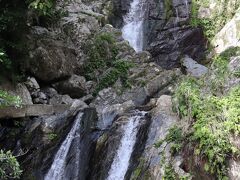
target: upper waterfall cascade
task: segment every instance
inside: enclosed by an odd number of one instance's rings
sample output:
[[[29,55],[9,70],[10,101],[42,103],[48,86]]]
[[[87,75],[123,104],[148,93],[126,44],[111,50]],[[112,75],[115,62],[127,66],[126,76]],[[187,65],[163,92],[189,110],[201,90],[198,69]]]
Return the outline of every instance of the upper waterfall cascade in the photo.
[[[65,180],[64,175],[64,171],[66,163],[66,158],[68,154],[69,150],[73,140],[77,135],[80,128],[80,124],[83,114],[84,113],[79,113],[71,129],[66,138],[61,145],[61,146],[54,158],[54,160],[48,172],[44,178],[44,180]]]
[[[123,136],[121,140],[120,145],[114,158],[110,171],[109,171],[107,180],[123,180],[128,169],[129,163],[134,146],[136,142],[137,136],[137,127],[139,124],[141,119],[145,116],[146,112],[135,112],[133,116],[129,117],[128,121],[126,125],[124,125],[123,130],[124,128]]]
[[[134,48],[136,52],[139,52],[143,50],[143,26],[146,9],[146,5],[145,0],[133,0],[133,2],[131,4],[129,12],[124,16],[124,25],[122,29],[123,38],[128,41],[129,41],[129,44]]]

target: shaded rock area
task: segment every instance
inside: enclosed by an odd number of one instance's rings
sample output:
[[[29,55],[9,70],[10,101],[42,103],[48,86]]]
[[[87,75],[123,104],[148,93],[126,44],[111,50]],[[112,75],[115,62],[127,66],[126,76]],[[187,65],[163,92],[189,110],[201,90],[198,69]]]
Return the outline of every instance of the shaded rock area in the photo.
[[[30,32],[27,36],[27,44],[29,52],[29,57],[24,64],[24,68],[40,80],[45,82],[49,82],[68,77],[74,74],[78,75],[83,73],[82,68],[83,64],[86,59],[84,54],[83,48],[87,39],[99,29],[103,19],[108,14],[104,14],[104,10],[107,6],[103,0],[97,4],[93,2],[77,2],[73,1],[69,2],[59,1],[57,3],[57,8],[60,12],[62,10],[67,16],[63,17],[52,26],[54,27],[46,27],[32,26]]]
[[[131,1],[129,0],[112,0],[112,14],[109,15],[109,21],[114,27],[121,28],[123,25],[123,16],[126,15],[129,10]]]
[[[131,179],[154,179],[159,180],[163,178],[164,172],[165,163],[174,163],[175,170],[180,176],[186,174],[179,166],[181,165],[182,159],[181,157],[176,157],[176,160],[172,159],[170,151],[170,145],[165,142],[160,147],[156,147],[156,144],[162,140],[164,140],[167,134],[169,129],[173,127],[177,123],[178,119],[176,114],[172,112],[172,105],[171,96],[164,95],[155,101],[156,107],[151,110],[151,124],[148,131],[147,139],[145,147],[142,155],[138,160],[138,164],[131,176]]]
[[[204,53],[206,49],[206,40],[201,29],[199,28],[193,28],[189,26],[190,15],[191,5],[191,1],[185,0],[176,1],[168,2],[164,1],[158,2],[152,0],[148,2],[149,4],[148,14],[146,18],[147,23],[146,23],[144,31],[148,38],[145,43],[145,49],[149,50],[153,57],[154,61],[163,67],[168,69],[180,66],[180,60],[183,55],[187,55],[199,62],[204,59]]]
[[[91,171],[88,178],[93,180],[96,179],[103,180],[107,178],[109,174],[108,174],[111,167],[111,165],[115,156],[120,145],[120,141],[123,135],[124,129],[124,125],[128,123],[129,119],[129,117],[133,116],[135,112],[127,111],[123,116],[119,116],[115,121],[109,130],[104,131],[99,137],[97,142],[95,151],[92,160],[90,168],[91,168]],[[134,151],[133,149],[133,154],[131,155],[130,166],[134,164],[136,159],[141,153],[146,139],[146,135],[147,131],[150,121],[149,122],[149,117],[146,116],[141,119],[139,124],[136,129],[137,133],[137,141],[135,144]],[[128,170],[130,174],[133,168],[129,167]],[[124,177],[127,178],[128,174]]]
[[[144,20],[143,35],[144,33],[144,49],[149,51],[152,55],[152,59],[164,68],[169,69],[180,66],[180,59],[185,55],[189,56],[198,62],[204,61],[207,43],[206,39],[201,28],[191,27],[189,23],[191,15],[191,6],[192,8],[191,0],[169,1],[157,1],[151,0],[146,2],[147,6],[146,14]],[[123,16],[129,11],[130,3],[133,1],[127,0],[113,0],[113,7],[114,13],[110,17],[110,21],[115,27],[120,28],[123,26]]]
[[[29,57],[30,57],[28,66],[27,68],[34,76],[43,81],[47,81],[47,82],[69,76],[75,71],[75,67],[78,67],[76,55],[76,50],[71,42],[68,43],[60,39],[56,33],[52,32],[45,28],[41,27],[33,27],[30,35],[29,36]]]
[[[19,160],[24,168],[24,173],[22,177],[24,179],[43,179],[44,175],[50,166],[55,154],[66,135],[69,131],[74,120],[75,116],[79,111],[84,113],[82,121],[83,124],[81,132],[86,136],[91,132],[91,128],[96,122],[96,114],[95,110],[90,108],[84,103],[80,101],[75,101],[69,110],[68,110],[63,113],[50,116],[46,116],[30,119],[27,121],[23,121],[24,126],[18,128],[18,130],[10,127],[1,128],[1,142],[6,141],[3,137],[7,138],[9,136],[4,136],[5,132],[7,134],[13,132],[17,134],[21,134],[20,138],[14,137],[18,144],[15,148],[14,152],[20,156]],[[86,142],[86,146],[82,144],[82,152],[86,152],[88,147],[91,143],[90,142]],[[9,147],[15,143],[13,139],[9,137]],[[86,169],[84,163],[86,163],[83,159],[81,162],[84,166],[82,169]],[[89,158],[85,155],[86,161]],[[72,166],[70,161],[68,166]],[[70,152],[69,158],[72,157]],[[90,141],[88,137],[86,141],[88,141]],[[78,169],[75,171],[79,171]]]
[[[58,83],[54,84],[54,87],[59,90],[59,92],[63,94],[67,94],[74,98],[79,98],[87,94],[84,94],[87,92],[86,85],[86,79],[84,77],[75,75],[72,75],[70,78],[64,81],[56,82]]]

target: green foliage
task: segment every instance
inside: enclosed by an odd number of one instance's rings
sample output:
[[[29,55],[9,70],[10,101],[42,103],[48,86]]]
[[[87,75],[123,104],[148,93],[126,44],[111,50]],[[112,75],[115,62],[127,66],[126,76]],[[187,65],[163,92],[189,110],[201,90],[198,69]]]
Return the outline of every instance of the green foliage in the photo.
[[[21,98],[19,96],[15,96],[9,95],[6,91],[0,90],[0,108],[6,106],[11,106],[20,107],[22,102]]]
[[[176,126],[172,127],[169,131],[169,132],[166,137],[165,140],[166,141],[170,143],[171,141],[171,147],[170,151],[172,155],[173,155],[178,152],[182,149],[183,140],[184,140],[182,129]]]
[[[205,166],[205,170],[209,171],[210,173],[215,174],[220,178],[225,177],[227,173],[226,164],[226,158],[238,152],[237,148],[230,143],[229,139],[232,133],[239,134],[240,126],[239,127],[240,117],[240,87],[235,88],[231,90],[229,94],[225,96],[219,97],[209,94],[208,95],[200,93],[200,87],[197,81],[193,81],[188,79],[181,83],[175,95],[177,98],[178,106],[177,108],[181,116],[187,116],[192,118],[194,122],[192,128],[192,134],[190,134],[189,141],[199,142],[195,149],[195,154],[206,158],[207,162]]]
[[[174,169],[173,168],[170,164],[169,164],[164,167],[165,172],[164,170],[164,175],[162,179],[165,180],[176,180],[177,179],[175,173]]]
[[[129,68],[133,66],[132,64],[126,61],[122,60],[118,60],[113,63],[113,67],[110,71],[106,73],[100,81],[98,87],[96,88],[96,92],[97,92],[104,88],[108,87],[112,85],[120,78],[120,79],[125,87],[129,86],[128,85],[127,77]]]
[[[180,84],[175,93],[174,100],[175,106],[177,107],[177,111],[180,117],[184,117],[188,115],[190,115],[194,117],[198,112],[198,108],[201,104],[201,100],[199,99],[200,93],[200,84],[193,78],[189,77],[186,79]],[[189,106],[190,107],[192,107],[190,112]]]
[[[22,172],[20,168],[20,166],[16,158],[17,157],[14,157],[10,151],[7,151],[5,154],[3,150],[0,150],[0,179],[10,179],[15,178],[19,179]]]
[[[179,152],[182,148],[184,140],[184,136],[181,128],[180,128],[175,125],[171,128],[170,128],[168,133],[166,137],[162,140],[154,144],[155,147],[158,148],[165,142],[170,143],[171,143],[170,151],[172,155],[173,155]],[[162,154],[163,159],[165,159],[165,154]]]
[[[87,43],[86,48],[87,46],[86,53],[88,57],[88,60],[85,66],[84,71],[86,72],[88,80],[95,80],[99,83],[96,89],[94,94],[96,95],[99,91],[114,84],[118,79],[120,79],[124,87],[128,87],[129,85],[127,78],[128,80],[128,72],[129,68],[133,66],[133,64],[126,61],[117,59],[118,49],[115,39],[111,33],[100,33],[95,36],[92,41]]]
[[[27,28],[26,21],[27,5],[26,7],[25,1],[17,0],[2,0],[0,3],[0,60],[0,76],[3,76],[9,78],[7,79],[12,79],[13,75],[17,74],[19,71],[19,61],[17,61],[17,58],[21,58],[24,53],[23,54],[25,48],[24,43],[21,38]]]
[[[202,1],[200,2],[197,0],[193,0],[192,3],[191,14],[190,25],[194,27],[202,27],[206,37],[210,39],[211,39],[215,36],[216,32],[216,26],[212,24],[215,21],[210,18],[198,18],[198,11],[200,6],[203,6]],[[208,6],[209,1],[207,1],[205,0],[205,6]]]
[[[238,47],[233,47],[228,49],[219,55],[213,58],[213,62],[211,66],[211,77],[212,77],[209,82],[210,82],[210,86],[212,90],[213,91],[215,92],[224,90],[224,85],[227,78],[228,77],[229,77],[231,73],[229,72],[228,67],[230,57],[235,56],[239,56],[240,54],[240,48]],[[233,73],[235,73],[234,71]]]
[[[28,5],[29,3],[29,8],[31,8],[37,12],[39,14],[37,15],[42,15],[47,16],[45,15],[50,15],[52,14],[55,1],[56,0],[27,0]]]
[[[53,133],[51,133],[47,134],[47,136],[48,140],[52,141],[56,139],[57,138],[57,134]]]
[[[7,69],[7,70],[11,69],[11,65],[12,63],[11,62],[4,51],[1,49],[0,50],[0,67],[3,68]]]
[[[212,173],[217,174],[219,178],[223,178],[227,174],[226,165],[226,158],[231,155],[233,155],[238,152],[236,147],[230,143],[229,139],[232,132],[239,134],[239,129],[240,111],[239,107],[240,97],[240,87],[232,90],[229,95],[220,98],[213,96],[202,98],[202,104],[200,108],[199,112],[196,116],[196,121],[193,126],[194,132],[191,138],[199,143],[195,151],[196,155],[200,155],[206,157],[208,161],[205,169]]]
[[[238,71],[233,72],[234,76],[238,77],[239,79],[240,77],[240,69],[236,70]]]
[[[194,79],[190,77],[186,77],[178,86],[173,99],[178,113],[181,118],[190,120],[189,124],[191,124],[185,139],[185,143],[195,144],[195,148],[194,152],[196,156],[200,156],[200,158],[206,160],[204,167],[205,171],[215,175],[220,179],[225,179],[227,175],[227,158],[232,157],[239,154],[239,150],[230,141],[231,136],[240,134],[240,85],[230,89],[227,93],[223,91],[227,79],[232,76],[228,69],[229,59],[233,56],[240,55],[240,50],[238,46],[233,48],[230,48],[221,54],[215,57],[211,66],[210,67],[210,73],[205,77],[198,79]],[[177,131],[172,131],[176,133]]]
[[[85,72],[87,72],[92,79],[92,73],[95,71],[100,71],[100,73],[103,72],[106,67],[110,67],[116,59],[116,54],[117,56],[118,51],[114,37],[109,33],[99,33],[101,34],[97,34],[94,38],[93,41],[89,42],[88,43],[86,46],[87,47],[86,52],[89,58],[87,64],[86,62]]]
[[[210,40],[214,37],[217,32],[232,18],[238,8],[239,8],[240,4],[239,0],[235,1],[234,5],[229,2],[230,1],[225,0],[220,2],[221,1],[216,2],[215,7],[216,5],[215,10],[211,10],[211,16],[203,18],[199,18],[198,15],[199,9],[200,7],[209,8],[210,2],[209,0],[193,0],[192,2],[191,15],[191,19],[190,24],[194,27],[202,27],[206,37]]]

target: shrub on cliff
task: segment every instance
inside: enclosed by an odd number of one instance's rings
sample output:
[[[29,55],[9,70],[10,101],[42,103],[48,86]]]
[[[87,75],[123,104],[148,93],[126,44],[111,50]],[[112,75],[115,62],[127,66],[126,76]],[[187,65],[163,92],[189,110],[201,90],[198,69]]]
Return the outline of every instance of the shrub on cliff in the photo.
[[[13,96],[9,94],[8,93],[8,92],[1,90],[0,91],[0,108],[2,107],[9,106],[13,106],[20,107],[21,105],[22,100],[21,99],[19,96]]]
[[[16,158],[17,157],[14,157],[10,151],[5,152],[2,150],[0,150],[0,179],[4,180],[7,179],[11,179],[15,178],[19,179],[22,172],[22,169],[21,171],[20,166]]]
[[[234,142],[234,137],[240,136],[240,127],[239,123],[240,119],[240,88],[239,84],[226,90],[226,82],[233,76],[233,72],[230,72],[228,68],[230,57],[239,55],[239,48],[230,48],[213,59],[213,63],[211,64],[209,73],[207,76],[197,79],[186,76],[178,85],[173,99],[175,104],[176,110],[180,117],[182,126],[176,127],[185,130],[178,134],[182,134],[185,138],[181,138],[181,141],[177,141],[177,137],[165,139],[165,141],[170,142],[176,146],[172,146],[177,150],[173,152],[183,152],[187,150],[183,147],[192,147],[192,155],[201,161],[197,164],[201,164],[205,171],[215,176],[219,179],[228,179],[227,175],[228,171],[227,166],[227,159],[239,156],[240,151]],[[173,132],[179,132],[181,131],[170,131],[168,136],[172,137]]]
[[[89,80],[93,80],[97,81],[98,85],[97,86],[94,94],[96,95],[99,91],[112,85],[119,79],[120,79],[124,87],[128,87],[128,80],[127,82],[129,68],[133,66],[133,64],[127,61],[118,59],[117,56],[119,52],[116,40],[114,36],[110,33],[98,33],[100,34],[96,34],[94,38],[86,44],[86,53],[88,57],[87,61],[85,64],[85,69],[84,67],[85,74]]]

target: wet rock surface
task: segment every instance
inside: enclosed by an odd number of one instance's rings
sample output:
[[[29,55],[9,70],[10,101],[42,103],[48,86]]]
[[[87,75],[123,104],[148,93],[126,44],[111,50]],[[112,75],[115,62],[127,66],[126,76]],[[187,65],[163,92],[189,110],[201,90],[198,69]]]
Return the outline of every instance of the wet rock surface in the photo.
[[[171,159],[170,148],[168,144],[164,142],[161,147],[157,148],[155,144],[164,139],[168,133],[168,130],[176,124],[178,120],[176,114],[172,112],[172,105],[171,96],[163,95],[158,99],[156,103],[156,107],[151,111],[151,124],[148,131],[147,139],[145,147],[143,153],[139,159],[139,164],[135,169],[138,173],[137,175],[133,173],[130,177],[137,179],[145,179],[143,178],[161,180],[164,174],[164,166],[160,163],[165,153],[166,162],[172,161]],[[177,164],[180,161],[176,161]],[[180,168],[177,165],[176,168]]]
[[[180,60],[182,55],[185,54],[189,56],[197,61],[201,61],[204,57],[205,45],[205,39],[202,30],[197,28],[192,28],[188,25],[190,14],[191,1],[185,0],[181,0],[179,1],[175,1],[168,3],[152,1],[149,1],[149,6],[145,29],[144,29],[147,39],[145,44],[145,48],[149,50],[153,57],[154,61],[163,67],[169,69],[180,66]]]
[[[125,134],[123,134],[126,129],[124,129],[126,125],[130,119],[131,116],[134,116],[135,112],[130,111],[123,116],[119,116],[115,121],[109,130],[104,131],[100,136],[98,139],[96,146],[95,152],[91,163],[92,166],[90,167],[92,171],[90,173],[88,178],[91,179],[97,179],[102,180],[106,179],[109,175],[109,171],[116,155],[118,149],[121,143],[120,142],[124,135]],[[135,131],[137,131],[136,140],[135,145],[133,149],[133,153],[131,155],[130,163],[130,167],[128,167],[128,171],[125,177],[126,178],[128,179],[128,177],[132,170],[135,162],[141,153],[143,149],[144,143],[146,139],[146,135],[147,131],[150,121],[148,116],[146,116],[141,118],[139,123]]]

